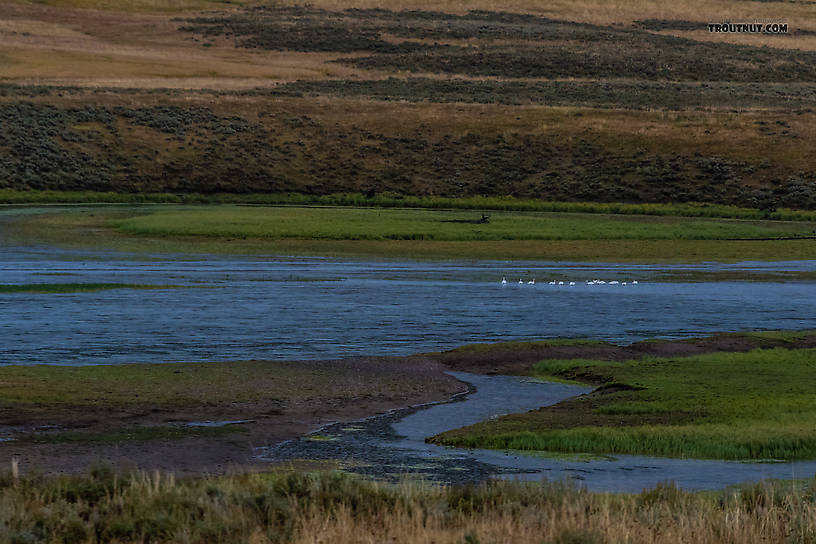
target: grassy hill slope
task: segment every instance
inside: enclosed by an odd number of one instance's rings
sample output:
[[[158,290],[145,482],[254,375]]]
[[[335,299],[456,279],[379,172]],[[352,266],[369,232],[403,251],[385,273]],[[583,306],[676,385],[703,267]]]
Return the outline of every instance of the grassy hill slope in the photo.
[[[777,207],[816,209],[816,171],[811,152],[816,135],[816,29],[797,3],[777,12],[792,19],[788,35],[709,35],[704,18],[717,17],[722,7],[681,4],[663,12],[647,6],[639,17],[622,8],[610,11],[585,0],[580,14],[573,5],[513,6],[514,12],[468,11],[471,6],[444,4],[438,12],[416,2],[405,10],[373,9],[363,3],[300,5],[200,2],[134,2],[112,6],[104,2],[51,1],[32,5],[13,1],[0,31],[0,189],[200,193],[302,193],[314,195],[347,192],[457,197],[483,195],[566,201],[627,202],[706,202],[772,210]],[[770,6],[740,3],[731,8],[746,17],[770,16]]]

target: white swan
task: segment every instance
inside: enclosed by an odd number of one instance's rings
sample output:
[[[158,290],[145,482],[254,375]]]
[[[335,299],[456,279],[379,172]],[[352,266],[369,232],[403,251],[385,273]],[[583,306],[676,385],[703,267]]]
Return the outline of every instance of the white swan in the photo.
[[[519,285],[523,285],[523,283],[524,283],[522,279],[520,278],[518,282]]]
[[[576,282],[572,281],[570,282],[569,283],[570,286],[575,286],[576,284]]]
[[[549,285],[556,285],[556,281],[554,280],[553,280],[549,282]]]
[[[531,279],[533,280],[528,281],[528,285],[535,285],[535,278]]]
[[[503,277],[501,283],[503,285],[507,283],[506,277]]]
[[[634,285],[638,284],[638,281],[637,280],[633,280],[632,283]]]

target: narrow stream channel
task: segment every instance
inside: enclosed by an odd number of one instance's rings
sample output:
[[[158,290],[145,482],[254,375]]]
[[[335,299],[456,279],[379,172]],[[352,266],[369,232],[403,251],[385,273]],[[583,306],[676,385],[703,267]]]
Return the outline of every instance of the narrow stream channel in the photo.
[[[400,410],[352,424],[331,424],[308,436],[258,451],[262,459],[276,462],[300,459],[338,460],[346,470],[389,480],[397,480],[407,474],[427,480],[448,483],[475,483],[491,478],[531,480],[569,480],[592,491],[639,492],[665,481],[675,481],[679,487],[690,490],[717,489],[744,482],[769,478],[790,479],[809,478],[816,474],[816,461],[769,463],[660,458],[641,456],[614,456],[583,459],[549,458],[507,451],[449,448],[425,443],[426,437],[505,414],[529,411],[591,390],[585,387],[535,381],[516,376],[488,376],[452,371],[455,377],[471,385],[476,390],[451,402]]]

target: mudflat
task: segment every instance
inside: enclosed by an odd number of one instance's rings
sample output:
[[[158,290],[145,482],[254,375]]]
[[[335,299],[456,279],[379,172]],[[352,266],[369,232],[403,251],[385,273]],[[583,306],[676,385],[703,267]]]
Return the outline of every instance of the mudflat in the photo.
[[[328,422],[350,421],[405,406],[443,400],[465,389],[465,385],[444,373],[444,366],[430,359],[365,357],[340,360],[283,362],[260,361],[225,363],[195,363],[70,367],[5,367],[0,369],[3,404],[0,410],[0,432],[7,440],[0,442],[0,463],[5,467],[16,454],[24,471],[33,469],[48,473],[78,473],[97,463],[129,468],[169,470],[181,474],[221,474],[231,470],[246,471],[258,466],[253,449],[297,437]]]
[[[621,361],[653,357],[677,357],[778,348],[800,349],[816,347],[816,332],[781,332],[720,334],[705,338],[678,340],[651,340],[622,346],[591,340],[569,339],[470,345],[445,352],[402,357],[362,357],[317,361],[241,361],[221,363],[128,364],[73,367],[40,365],[0,367],[0,438],[0,463],[7,466],[12,456],[19,456],[21,469],[53,473],[80,473],[99,462],[121,468],[156,469],[185,474],[216,474],[252,471],[269,465],[257,461],[257,447],[273,445],[303,435],[327,423],[351,421],[418,404],[443,401],[468,389],[466,385],[444,372],[452,369],[487,374],[534,374],[536,362],[563,359]]]

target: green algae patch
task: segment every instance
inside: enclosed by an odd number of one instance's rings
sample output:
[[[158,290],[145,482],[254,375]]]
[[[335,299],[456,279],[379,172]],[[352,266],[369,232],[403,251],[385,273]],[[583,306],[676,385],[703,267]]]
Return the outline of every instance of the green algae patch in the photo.
[[[165,285],[152,285],[136,284],[114,283],[38,283],[34,284],[4,284],[0,285],[0,294],[46,294],[50,293],[54,294],[73,293],[92,292],[116,289],[138,289],[145,290],[177,288],[179,286]]]
[[[307,437],[307,440],[321,442],[337,441],[339,437],[332,435],[312,434]]]

